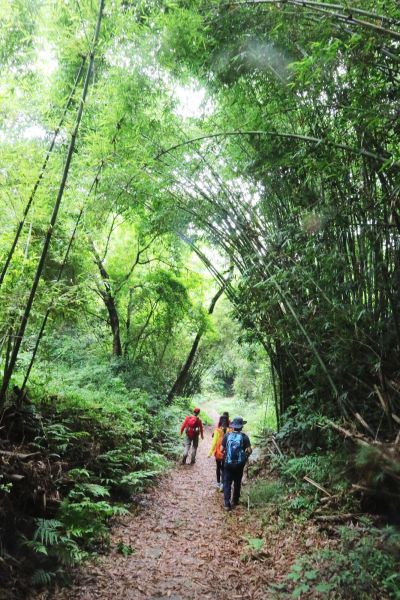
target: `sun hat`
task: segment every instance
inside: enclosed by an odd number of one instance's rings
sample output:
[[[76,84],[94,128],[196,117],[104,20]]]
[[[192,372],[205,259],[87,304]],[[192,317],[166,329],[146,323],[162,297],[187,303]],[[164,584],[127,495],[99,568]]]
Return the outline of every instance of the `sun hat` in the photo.
[[[243,425],[247,423],[247,421],[243,420],[243,418],[239,416],[237,417],[236,417],[231,421],[230,426],[234,429],[240,429],[244,426]]]

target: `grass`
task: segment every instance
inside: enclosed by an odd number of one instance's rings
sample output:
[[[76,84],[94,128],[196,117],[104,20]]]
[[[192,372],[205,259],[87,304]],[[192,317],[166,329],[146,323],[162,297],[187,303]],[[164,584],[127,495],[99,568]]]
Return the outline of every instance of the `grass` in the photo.
[[[258,480],[249,488],[248,493],[250,506],[264,507],[268,504],[280,503],[286,494],[283,484],[279,481]]]

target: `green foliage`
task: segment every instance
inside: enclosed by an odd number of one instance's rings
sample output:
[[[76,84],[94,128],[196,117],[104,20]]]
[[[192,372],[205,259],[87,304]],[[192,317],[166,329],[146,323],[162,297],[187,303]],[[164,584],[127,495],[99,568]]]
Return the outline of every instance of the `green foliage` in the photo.
[[[64,570],[80,563],[89,555],[80,548],[77,543],[66,529],[64,522],[54,519],[36,519],[36,528],[32,540],[26,540],[25,545],[33,551],[37,557],[37,563],[44,566],[36,569],[32,575],[31,580],[34,585],[48,585],[55,577],[63,574]]]
[[[50,571],[43,569],[37,569],[34,573],[31,578],[31,583],[36,586],[49,586],[57,575],[56,571]]]
[[[247,537],[247,545],[244,550],[240,558],[243,561],[255,560],[259,559],[262,555],[265,544],[265,540],[262,538],[255,538]]]
[[[128,512],[124,507],[114,506],[103,500],[94,500],[100,495],[99,490],[96,485],[94,490],[80,490],[76,495],[73,490],[70,494],[62,503],[60,509],[60,517],[67,532],[72,539],[81,541],[86,547],[93,548],[98,543],[108,543],[108,531],[107,522],[112,517],[127,514]]]
[[[209,401],[213,405],[221,415],[224,411],[228,411],[231,417],[238,415],[242,415],[247,422],[245,426],[245,430],[250,436],[253,443],[258,435],[263,436],[263,431],[265,427],[269,427],[274,430],[276,426],[275,410],[272,405],[270,396],[265,399],[263,403],[248,401],[234,397],[222,397],[214,393],[208,393],[196,398],[196,403],[201,404],[205,401],[205,410],[207,410],[207,404]]]
[[[134,553],[134,549],[132,548],[133,547],[122,542],[119,542],[117,545],[117,551],[125,557],[132,555]]]
[[[353,468],[365,482],[369,486],[374,489],[379,493],[380,489],[388,484],[391,489],[395,490],[396,482],[400,473],[400,466],[395,454],[383,456],[378,449],[372,446],[360,446],[356,451],[352,463]]]
[[[177,444],[177,424],[188,407],[186,401],[163,410],[158,400],[139,390],[128,389],[110,365],[105,362],[98,364],[91,382],[88,364],[78,366],[73,358],[74,367],[60,361],[54,369],[48,370],[46,377],[36,375],[30,408],[40,426],[39,432],[35,424],[30,448],[44,455],[44,464],[56,465],[57,478],[50,477],[41,481],[48,499],[57,501],[51,505],[52,514],[56,506],[55,519],[36,519],[32,534],[29,518],[22,516],[26,502],[31,502],[27,485],[27,497],[20,499],[14,492],[14,487],[3,483],[0,491],[7,492],[18,516],[13,517],[25,535],[26,541],[19,553],[28,554],[33,568],[31,575],[33,585],[49,585],[56,580],[66,579],[71,568],[93,553],[107,548],[109,544],[109,528],[113,518],[125,515],[127,511],[125,503],[132,503],[138,493],[142,492],[168,464],[165,454],[173,456],[180,448]]]
[[[86,437],[90,434],[84,431],[80,432],[73,431],[66,425],[62,423],[53,423],[47,424],[43,427],[43,434],[35,439],[36,444],[40,447],[47,445],[50,450],[57,453],[65,453],[69,447],[78,440]]]
[[[62,524],[60,521],[53,519],[38,519],[36,523],[37,523],[37,528],[35,532],[33,540],[38,541],[44,546],[54,545],[55,542],[59,539],[59,535],[58,531]]]
[[[273,405],[271,380],[270,361],[265,351],[260,344],[249,337],[248,339],[238,323],[232,319],[231,308],[222,299],[217,306],[212,321],[212,329],[207,334],[202,347],[202,361],[206,367],[209,360],[210,365],[203,370],[201,382],[202,393],[227,396],[235,396],[235,401],[244,405],[250,403],[262,406],[268,402]]]
[[[297,451],[309,453],[319,447],[329,447],[333,442],[333,437],[329,430],[321,430],[320,426],[322,419],[321,414],[315,411],[315,405],[317,401],[314,391],[310,391],[303,394],[298,401],[291,406],[283,416],[283,425],[277,435],[277,440],[287,446],[292,448],[295,443]]]
[[[127,488],[131,493],[133,492],[137,493],[142,491],[146,483],[153,478],[160,471],[136,471],[128,474],[122,477],[121,481],[121,485]]]
[[[303,593],[317,593],[326,598],[351,599],[356,597],[362,600],[372,598],[376,599],[385,597],[397,600],[400,581],[398,570],[398,563],[400,547],[400,534],[393,528],[376,529],[371,527],[350,528],[341,528],[341,534],[340,543],[337,549],[319,551],[299,559],[295,562],[282,585],[275,587],[281,591],[279,598],[297,598]]]
[[[248,544],[250,548],[254,551],[258,552],[264,547],[265,541],[261,538],[248,538]]]
[[[343,450],[335,452],[332,451],[327,453],[320,452],[298,457],[286,459],[280,462],[280,471],[283,477],[289,482],[296,481],[298,486],[306,487],[303,481],[304,476],[310,477],[322,485],[327,486],[330,491],[340,491],[346,488],[348,484],[346,473],[347,463],[349,460]]]
[[[306,474],[340,492],[348,468],[343,459],[331,460],[337,444],[322,417],[349,419],[372,438],[395,439],[392,414],[399,414],[400,302],[398,213],[399,168],[398,3],[362,0],[338,15],[335,6],[325,1],[322,13],[316,3],[252,2],[234,5],[198,0],[106,4],[90,91],[81,103],[82,78],[69,106],[65,106],[83,56],[91,52],[89,40],[96,22],[96,3],[88,0],[48,4],[30,0],[5,1],[0,8],[1,169],[0,270],[11,259],[0,289],[0,368],[4,373],[28,298],[53,211],[69,140],[78,136],[57,221],[35,297],[13,376],[15,384],[24,381],[45,313],[48,319],[28,384],[29,402],[15,405],[3,418],[12,439],[28,441],[50,461],[59,460],[66,477],[48,482],[49,489],[61,496],[60,525],[47,526],[59,540],[41,547],[62,552],[69,534],[89,547],[94,539],[106,539],[106,524],[116,511],[112,501],[134,495],[165,466],[159,454],[173,455],[177,444],[170,428],[183,406],[164,411],[163,402],[199,331],[206,334],[193,366],[191,390],[235,394],[241,413],[251,412],[252,426],[280,423],[280,447],[311,456],[280,461],[284,478],[298,481],[298,497],[290,499],[292,510],[302,511],[307,497],[302,479]],[[227,310],[217,313],[218,328],[204,315],[215,286],[196,255],[221,283],[228,263],[234,264],[234,277],[226,293],[234,309],[235,321]],[[374,451],[361,450],[354,465],[373,489],[387,484],[386,467]],[[189,90],[189,106],[196,88],[208,101],[189,117],[179,98]],[[0,490],[6,501],[17,500],[14,488],[1,481]],[[43,160],[55,129],[59,131],[42,174]],[[37,579],[49,582],[55,570],[38,570]],[[81,128],[74,130],[78,107],[84,108]],[[310,584],[304,580],[293,593],[300,596]],[[260,490],[260,503],[276,496]],[[15,249],[13,243],[20,222],[22,227]],[[8,428],[10,421],[25,426]]]
[[[101,485],[92,483],[79,483],[81,484],[76,484],[67,497],[72,500],[82,500],[88,497],[99,498],[109,497],[110,493],[108,489]]]
[[[6,494],[10,493],[10,492],[12,488],[12,483],[8,482],[5,483],[3,482],[4,476],[3,474],[0,474],[0,493],[4,493]]]
[[[258,480],[250,488],[248,492],[249,500],[251,506],[260,507],[272,504],[279,504],[286,494],[285,488],[281,482],[277,481],[268,481]]]

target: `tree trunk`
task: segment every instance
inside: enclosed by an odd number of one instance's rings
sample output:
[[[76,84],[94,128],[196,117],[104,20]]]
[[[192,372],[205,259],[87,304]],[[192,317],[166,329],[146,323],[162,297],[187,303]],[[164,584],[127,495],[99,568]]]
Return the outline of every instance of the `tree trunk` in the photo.
[[[127,358],[128,354],[129,341],[130,337],[131,319],[133,308],[133,288],[129,288],[129,297],[127,310],[126,329],[126,337],[124,347],[124,354]]]
[[[167,397],[166,402],[167,406],[171,404],[175,396],[180,395],[184,389],[186,383],[188,379],[190,370],[197,352],[200,341],[204,332],[204,328],[202,327],[197,334],[195,338],[190,351],[186,360],[173,385]],[[213,313],[215,306],[218,300],[224,292],[227,285],[231,277],[229,277],[224,284],[218,291],[213,298],[210,304],[208,311],[209,316]]]
[[[118,312],[114,295],[112,291],[109,274],[105,268],[100,256],[98,253],[92,240],[90,240],[92,251],[94,256],[94,260],[99,270],[102,280],[103,287],[99,286],[99,293],[105,305],[108,312],[113,341],[112,348],[112,352],[113,356],[122,356],[122,347],[120,335],[120,325]]]

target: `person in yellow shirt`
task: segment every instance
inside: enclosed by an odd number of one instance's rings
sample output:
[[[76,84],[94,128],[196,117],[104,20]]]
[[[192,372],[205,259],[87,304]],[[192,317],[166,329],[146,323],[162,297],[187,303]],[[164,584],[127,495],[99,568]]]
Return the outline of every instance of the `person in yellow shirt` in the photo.
[[[208,456],[210,457],[214,455],[216,462],[216,470],[217,488],[219,491],[223,491],[223,480],[224,458],[224,453],[221,445],[223,439],[229,428],[229,412],[224,412],[219,419],[218,425],[214,431],[212,439],[212,444]]]

